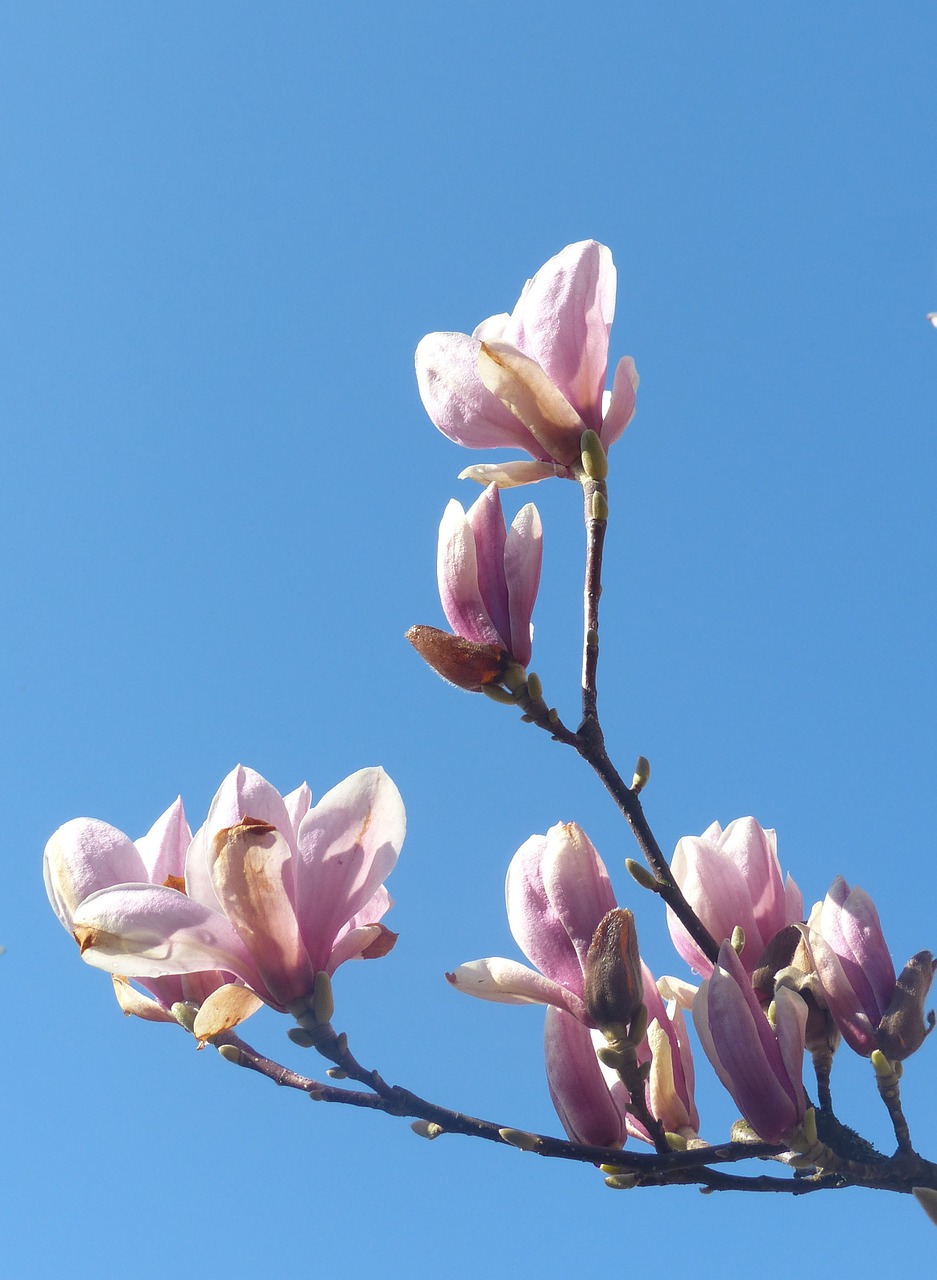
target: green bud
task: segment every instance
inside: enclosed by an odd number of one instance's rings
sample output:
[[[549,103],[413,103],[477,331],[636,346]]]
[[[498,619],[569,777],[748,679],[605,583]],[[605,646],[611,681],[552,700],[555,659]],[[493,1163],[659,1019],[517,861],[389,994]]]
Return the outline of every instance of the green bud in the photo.
[[[543,688],[541,680],[534,672],[530,672],[527,678],[527,689],[528,695],[532,700],[537,701],[542,700]]]
[[[582,467],[588,478],[595,480],[604,480],[608,473],[608,465],[607,456],[599,436],[594,430],[588,429],[582,435],[580,444]]]
[[[624,865],[634,880],[643,888],[655,893],[660,893],[660,885],[655,876],[645,867],[631,858],[627,858]]]
[[[632,790],[636,793],[640,793],[646,785],[650,777],[650,765],[648,760],[643,756],[639,756],[636,762],[632,783]]]
[[[634,1173],[614,1175],[604,1178],[605,1185],[611,1189],[633,1189],[637,1184],[637,1177]]]
[[[607,499],[605,495],[598,491],[592,494],[591,513],[593,519],[599,521],[607,521],[609,514],[609,508]]]
[[[481,692],[490,699],[498,703],[512,705],[516,704],[516,698],[512,693],[496,684],[486,684],[481,687]]]
[[[433,1140],[445,1133],[443,1127],[436,1123],[420,1119],[412,1122],[410,1127],[414,1133],[429,1140]]]
[[[328,1024],[334,1013],[334,1001],[330,976],[324,971],[320,971],[315,974],[313,993],[313,1011],[317,1021],[321,1024]]]
[[[746,939],[744,929],[738,925],[733,928],[730,944],[737,955],[740,955],[745,946]]]
[[[295,1044],[304,1048],[311,1048],[316,1044],[317,1038],[315,1034],[302,1027],[294,1027],[287,1031],[288,1038]]]
[[[177,1022],[187,1031],[192,1033],[194,1028],[195,1019],[198,1011],[195,1006],[187,1002],[176,1002],[170,1007],[170,1012]]]
[[[225,1060],[237,1065],[241,1064],[242,1056],[242,1051],[236,1046],[228,1044],[223,1044],[218,1046],[218,1052]]]
[[[518,1149],[531,1152],[539,1149],[541,1145],[540,1139],[529,1132],[508,1128],[500,1128],[499,1134],[504,1142]]]

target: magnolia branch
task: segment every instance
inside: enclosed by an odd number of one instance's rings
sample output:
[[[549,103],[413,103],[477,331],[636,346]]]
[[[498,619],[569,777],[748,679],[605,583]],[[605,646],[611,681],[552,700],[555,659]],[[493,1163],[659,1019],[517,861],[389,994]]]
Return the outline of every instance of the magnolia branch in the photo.
[[[342,1063],[337,1071],[367,1088],[368,1093],[333,1085],[300,1074],[261,1054],[231,1031],[215,1036],[212,1042],[227,1061],[255,1072],[276,1084],[307,1094],[312,1100],[363,1108],[421,1122],[417,1132],[430,1139],[450,1133],[490,1141],[542,1156],[599,1166],[608,1176],[608,1184],[616,1189],[672,1185],[697,1185],[704,1191],[732,1190],[800,1195],[852,1185],[909,1194],[914,1187],[937,1187],[937,1166],[916,1155],[902,1152],[891,1158],[880,1157],[874,1162],[842,1161],[843,1168],[790,1177],[728,1174],[714,1166],[730,1165],[751,1159],[777,1159],[785,1148],[762,1142],[733,1142],[654,1154],[583,1144],[497,1124],[435,1104],[400,1086],[387,1084],[377,1072],[362,1067],[346,1047],[343,1036],[335,1039],[341,1043],[325,1050],[330,1060]]]

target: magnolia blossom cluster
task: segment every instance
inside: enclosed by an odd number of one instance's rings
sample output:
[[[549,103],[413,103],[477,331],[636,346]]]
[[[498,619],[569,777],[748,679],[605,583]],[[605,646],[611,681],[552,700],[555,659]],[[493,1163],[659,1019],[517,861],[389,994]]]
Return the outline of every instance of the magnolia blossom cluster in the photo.
[[[471,335],[447,332],[428,334],[416,349],[417,378],[424,406],[439,431],[468,448],[514,447],[529,453],[534,460],[475,465],[460,474],[489,486],[467,513],[453,500],[440,525],[437,563],[440,597],[452,634],[421,625],[407,634],[421,655],[443,678],[473,692],[502,681],[509,663],[525,668],[531,659],[531,617],[540,579],[542,530],[536,506],[528,503],[506,529],[498,490],[555,476],[579,477],[584,435],[591,432],[602,455],[621,435],[633,417],[638,379],[630,356],[619,360],[610,392],[605,390],[610,330],[615,308],[616,274],[609,248],[589,240],[565,247],[527,282],[513,312],[485,319]]]
[[[901,1061],[919,1047],[935,1020],[922,1014],[935,965],[929,952],[919,952],[897,977],[873,903],[861,889],[850,890],[840,877],[805,922],[801,894],[792,880],[781,876],[774,833],[747,817],[679,842],[671,867],[687,901],[720,946],[717,962],[710,962],[671,913],[669,930],[678,953],[704,978],[698,989],[671,977],[656,982],[639,956],[631,915],[617,908],[604,864],[581,827],[561,824],[523,844],[511,862],[505,888],[511,932],[535,969],[498,956],[463,964],[447,977],[457,990],[496,1002],[546,1004],[545,1053],[548,1084],[559,1117],[571,1139],[598,1145],[621,1146],[628,1134],[648,1140],[647,1126],[639,1122],[621,1071],[609,1066],[608,1043],[632,1039],[638,1066],[646,1064],[644,1104],[674,1146],[696,1140],[700,1124],[693,1096],[694,1070],[681,1006],[690,1006],[700,1046],[753,1132],[764,1141],[784,1145],[801,1131],[808,1106],[802,1075],[805,1050],[832,1055],[841,1037],[865,1057],[878,1050],[891,1062]]]
[[[380,922],[392,903],[383,882],[395,864],[405,835],[405,814],[400,794],[382,768],[363,769],[338,784],[315,805],[305,784],[284,798],[258,773],[239,766],[226,777],[212,801],[206,821],[193,837],[178,799],[137,842],[102,821],[78,818],[57,829],[45,848],[44,873],[48,897],[63,926],[75,937],[85,961],[114,975],[116,993],[125,1012],[153,1020],[173,1021],[175,1006],[196,1007],[195,1034],[204,1039],[236,1025],[264,1003],[281,1012],[300,1013],[313,998],[317,973],[331,976],[346,959],[381,957],[393,947],[397,937]]]

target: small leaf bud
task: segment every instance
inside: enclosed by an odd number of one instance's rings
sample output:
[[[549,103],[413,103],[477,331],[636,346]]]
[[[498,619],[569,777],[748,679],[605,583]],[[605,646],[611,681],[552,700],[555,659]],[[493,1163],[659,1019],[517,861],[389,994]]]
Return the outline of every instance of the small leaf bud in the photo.
[[[608,474],[608,464],[606,452],[598,435],[594,430],[588,429],[582,435],[580,443],[582,468],[588,478],[595,480],[604,480]]]
[[[597,521],[608,521],[609,509],[607,497],[602,493],[598,491],[592,494],[591,511],[591,518]]]
[[[237,1046],[228,1044],[223,1044],[218,1046],[218,1052],[225,1060],[237,1065],[241,1064],[242,1056],[242,1052]]]
[[[410,1127],[415,1134],[429,1140],[433,1140],[445,1133],[444,1128],[437,1123],[420,1119],[412,1122]]]
[[[334,1002],[331,979],[328,973],[324,971],[320,971],[315,974],[312,1003],[313,1011],[317,1021],[321,1024],[328,1024],[334,1013]]]
[[[531,1133],[509,1128],[500,1128],[499,1133],[504,1142],[518,1149],[531,1152],[538,1150],[541,1144],[540,1139]]]
[[[640,793],[646,785],[649,780],[651,770],[649,762],[644,756],[639,756],[637,759],[632,781],[631,788],[635,793]]]
[[[655,876],[645,866],[628,857],[625,861],[626,869],[635,881],[643,888],[655,893],[659,893],[661,887]]]
[[[741,955],[744,948],[746,939],[744,929],[737,925],[733,929],[730,941],[730,945],[737,955]]]

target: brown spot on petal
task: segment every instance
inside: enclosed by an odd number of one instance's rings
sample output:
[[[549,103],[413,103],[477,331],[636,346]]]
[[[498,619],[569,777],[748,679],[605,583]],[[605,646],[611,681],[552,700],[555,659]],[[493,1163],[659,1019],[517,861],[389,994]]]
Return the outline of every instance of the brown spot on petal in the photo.
[[[169,875],[163,882],[163,887],[167,887],[178,891],[184,894],[186,893],[185,879],[181,876]]]
[[[361,953],[361,959],[370,959],[379,958],[389,953],[397,942],[399,935],[380,924],[368,926],[379,929],[379,935]]]
[[[93,927],[88,926],[84,927],[80,927],[74,931],[73,935],[80,948],[80,954],[84,954],[85,950],[95,946],[98,935],[97,931]]]

